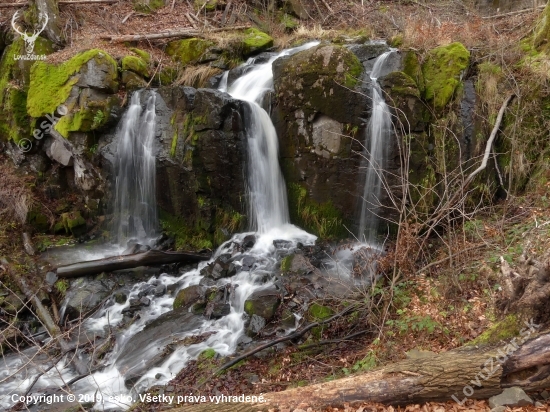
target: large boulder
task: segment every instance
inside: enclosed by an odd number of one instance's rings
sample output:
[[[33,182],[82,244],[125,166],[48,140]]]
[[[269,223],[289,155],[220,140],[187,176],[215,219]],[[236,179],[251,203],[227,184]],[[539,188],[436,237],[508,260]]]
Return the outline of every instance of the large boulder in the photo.
[[[354,218],[358,192],[352,188],[356,188],[360,162],[361,142],[354,140],[362,123],[361,118],[368,117],[369,106],[367,96],[355,92],[361,85],[363,66],[358,58],[347,48],[335,45],[321,45],[275,61],[273,69],[276,100],[273,117],[280,141],[281,164],[288,187],[291,221],[322,237],[342,237],[347,235],[342,224],[350,224]]]
[[[268,321],[274,317],[277,309],[281,301],[281,293],[276,288],[272,287],[254,292],[246,299],[244,306],[244,311],[250,316],[256,315]]]
[[[64,137],[68,137],[70,132],[87,132],[104,128],[116,115],[116,108],[120,105],[118,97],[114,95],[118,90],[118,66],[116,61],[105,52],[97,49],[93,49],[78,54],[72,58],[60,64],[52,64],[41,61],[36,62],[31,68],[30,77],[30,83],[27,101],[27,111],[30,116],[37,119],[52,115],[60,111],[60,107],[64,106],[64,114],[53,127]]]
[[[244,131],[244,104],[219,91],[206,89],[197,90],[189,87],[163,87],[158,90],[157,107],[157,199],[161,212],[161,221],[165,230],[176,238],[176,246],[180,248],[212,248],[225,240],[232,234],[244,227],[245,203],[245,179],[243,170],[246,160],[246,139]]]

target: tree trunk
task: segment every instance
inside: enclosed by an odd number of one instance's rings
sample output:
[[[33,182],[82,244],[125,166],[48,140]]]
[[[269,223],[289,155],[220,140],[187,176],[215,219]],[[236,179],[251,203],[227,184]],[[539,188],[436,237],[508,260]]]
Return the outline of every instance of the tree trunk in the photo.
[[[140,266],[175,263],[183,262],[190,263],[195,263],[211,259],[209,255],[186,252],[166,252],[151,250],[146,252],[131,255],[110,257],[102,259],[75,263],[70,265],[61,266],[56,269],[57,276],[60,278],[71,278],[97,274],[103,272],[111,272],[117,270],[134,268]]]
[[[59,21],[59,15],[58,0],[34,0],[37,12],[37,18],[38,22],[37,25],[41,25],[40,24],[39,14],[48,15],[48,21],[44,29],[44,33],[47,38],[53,42],[58,45],[64,45],[64,40],[60,26]]]
[[[518,337],[515,341],[519,347],[503,343],[499,346],[487,347],[467,346],[426,358],[405,360],[362,375],[355,375],[329,382],[263,395],[266,403],[250,404],[221,404],[209,403],[185,406],[171,410],[171,412],[207,412],[216,411],[249,412],[278,408],[282,409],[339,407],[346,403],[378,402],[386,404],[399,405],[437,401],[442,402],[454,400],[462,404],[468,398],[485,399],[500,393],[507,387],[521,386],[526,391],[539,390],[550,386],[550,332],[531,338],[521,345],[521,340],[527,337],[534,329],[532,325],[530,329],[525,329],[521,332],[524,338]]]

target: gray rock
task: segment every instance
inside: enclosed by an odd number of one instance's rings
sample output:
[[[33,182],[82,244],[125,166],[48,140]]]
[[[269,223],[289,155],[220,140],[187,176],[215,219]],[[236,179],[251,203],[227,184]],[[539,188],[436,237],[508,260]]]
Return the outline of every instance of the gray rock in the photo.
[[[253,314],[251,317],[250,322],[247,328],[247,334],[252,337],[256,335],[264,328],[266,324],[266,320],[260,316]]]
[[[203,299],[205,295],[206,288],[201,285],[193,285],[185,288],[179,291],[176,296],[173,305],[174,309],[179,307],[188,308],[192,305],[198,301]]]
[[[139,301],[142,306],[150,306],[151,300],[147,297],[142,297]]]
[[[46,277],[46,281],[49,285],[53,285],[57,280],[58,278],[56,274],[57,273],[51,272],[47,272]]]
[[[230,313],[231,307],[229,303],[218,302],[214,302],[209,304],[210,307],[207,307],[206,312],[210,319],[218,319],[228,315]]]
[[[54,161],[64,166],[69,166],[73,165],[73,154],[67,146],[61,142],[56,139],[48,139],[45,143],[46,153],[49,158]]]
[[[498,406],[494,408],[492,408],[490,412],[505,412],[507,408],[503,406]]]
[[[163,296],[166,292],[167,291],[167,287],[163,284],[158,284],[160,285],[156,286],[153,293],[157,297]]]
[[[166,348],[171,342],[177,339],[177,335],[198,328],[202,322],[201,318],[188,312],[184,309],[180,308],[164,314],[160,316],[131,338],[122,350],[115,364],[124,377],[126,383],[133,383],[147,371],[152,368],[160,364],[171,352]]]
[[[107,59],[103,53],[100,53],[83,65],[80,70],[80,75],[76,85],[82,87],[87,87],[106,91],[110,93],[116,93],[118,90],[118,68]]]
[[[263,318],[267,321],[271,320],[274,316],[277,309],[280,303],[280,293],[274,288],[270,288],[257,291],[251,294],[245,302],[244,307],[245,312],[250,316],[256,315]]]
[[[66,294],[64,306],[60,314],[61,320],[66,318],[69,320],[77,319],[80,315],[89,311],[96,307],[99,304],[110,294],[110,289],[108,283],[99,280],[80,278],[72,282],[72,284]]]
[[[525,406],[532,405],[533,401],[521,388],[517,387],[512,387],[504,390],[501,394],[491,397],[488,402],[490,407],[495,408],[499,406],[512,407]]]

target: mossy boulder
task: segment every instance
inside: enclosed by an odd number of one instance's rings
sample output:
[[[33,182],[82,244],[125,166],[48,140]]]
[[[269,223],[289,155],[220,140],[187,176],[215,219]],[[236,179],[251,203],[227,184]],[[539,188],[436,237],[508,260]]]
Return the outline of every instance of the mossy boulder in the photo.
[[[352,104],[356,101],[351,90],[356,86],[363,71],[363,67],[357,57],[345,47],[334,45],[320,45],[286,58],[276,60],[273,67],[275,90],[281,105],[285,106],[286,112],[302,109],[306,118],[318,111],[342,123],[350,123],[356,120],[356,114]]]
[[[126,70],[122,72],[121,81],[125,86],[126,90],[135,90],[140,89],[146,87],[147,83],[141,76],[132,71]]]
[[[497,322],[496,322],[472,341],[468,344],[496,344],[513,337],[519,335],[522,324],[521,320],[516,315],[512,314]]]
[[[79,237],[85,234],[87,230],[86,220],[82,217],[79,211],[64,213],[61,216],[63,226],[66,234],[71,234],[75,237]]]
[[[159,9],[165,6],[165,0],[133,0],[134,9],[139,12],[146,13],[150,13]]]
[[[137,48],[130,48],[129,50],[136,54],[138,56],[145,61],[145,62],[148,66],[151,62],[151,54],[148,52],[144,50]]]
[[[206,53],[208,49],[214,45],[212,42],[203,39],[195,38],[173,41],[168,44],[166,48],[166,53],[177,63],[182,66],[184,66],[197,61]]]
[[[244,307],[245,312],[250,316],[256,315],[261,317],[268,321],[274,317],[277,309],[281,301],[280,294],[275,288],[268,288],[268,289],[257,291],[250,295],[245,302]]]
[[[268,49],[273,46],[273,38],[267,34],[255,28],[250,28],[244,31],[245,35],[241,40],[241,45],[242,53],[244,57],[259,53]]]
[[[178,292],[175,299],[173,303],[173,309],[176,309],[180,307],[188,308],[199,300],[203,299],[206,291],[205,287],[200,285],[194,285],[186,287]]]
[[[148,63],[141,57],[134,56],[128,55],[123,58],[121,62],[122,70],[127,71],[131,71],[141,76],[146,78],[150,76],[149,72]]]
[[[429,51],[422,66],[422,72],[425,82],[424,98],[433,105],[436,110],[440,110],[447,105],[450,101],[461,82],[462,76],[469,64],[470,58],[470,52],[460,43],[456,42],[445,46],[440,46]]]
[[[118,91],[118,67],[116,61],[106,52],[97,49],[93,49],[78,54],[69,60],[59,64],[54,64],[38,61],[32,66],[30,76],[30,84],[27,101],[27,111],[30,116],[37,118],[54,113],[57,107],[62,104],[66,104],[71,94],[76,94],[73,99],[72,105],[77,103],[78,89],[74,90],[75,87],[92,88],[107,93],[114,93]]]

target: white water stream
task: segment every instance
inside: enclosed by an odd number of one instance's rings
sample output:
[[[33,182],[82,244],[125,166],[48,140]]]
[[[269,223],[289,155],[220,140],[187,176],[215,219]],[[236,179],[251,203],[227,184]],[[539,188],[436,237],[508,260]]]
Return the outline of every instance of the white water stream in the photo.
[[[372,86],[372,112],[366,135],[365,146],[366,169],[362,200],[358,237],[359,241],[375,247],[378,241],[376,240],[379,221],[378,213],[383,184],[382,175],[385,165],[392,124],[390,111],[384,99],[382,90],[377,80],[381,73],[388,57],[393,51],[388,51],[379,56],[376,60],[370,75]]]
[[[314,46],[319,43],[309,43],[301,47],[288,50],[270,59],[267,63],[254,66],[228,88],[230,95],[249,103],[250,117],[247,129],[249,148],[248,180],[251,218],[257,236],[255,246],[245,253],[236,248],[249,233],[238,234],[221,246],[214,255],[211,262],[223,253],[230,253],[238,271],[235,276],[218,280],[215,286],[222,287],[229,283],[234,291],[229,296],[230,314],[214,321],[197,316],[188,329],[173,336],[180,341],[186,337],[209,334],[204,342],[188,345],[177,345],[167,357],[133,381],[133,386],[125,384],[126,377],[168,346],[166,341],[152,341],[132,351],[129,357],[127,349],[136,335],[155,319],[171,310],[176,292],[188,286],[198,284],[202,278],[200,271],[208,262],[200,263],[198,268],[176,276],[165,274],[134,285],[124,303],[111,302],[81,324],[81,334],[105,336],[112,330],[116,338],[114,348],[103,360],[104,367],[72,385],[70,392],[59,392],[59,388],[77,375],[69,365],[71,353],[64,357],[51,369],[42,375],[33,386],[30,394],[67,393],[75,394],[77,400],[88,401],[95,399],[95,410],[126,409],[150,386],[166,384],[190,361],[209,348],[224,356],[234,352],[245,329],[244,302],[251,293],[272,286],[272,281],[266,280],[276,267],[279,255],[273,243],[274,239],[291,241],[287,248],[294,248],[299,242],[305,245],[314,244],[316,237],[289,223],[285,184],[279,167],[277,136],[268,114],[259,104],[265,92],[272,88],[273,80],[271,65],[275,59]],[[118,161],[117,186],[121,188],[115,203],[120,229],[118,233],[119,241],[149,238],[156,228],[156,212],[154,203],[145,199],[154,199],[154,179],[147,172],[154,163],[150,141],[154,137],[155,95],[150,95],[144,114],[139,103],[140,93],[135,93],[122,125],[118,143],[119,153],[132,153],[133,162]],[[35,349],[29,349],[21,355],[11,354],[3,357],[0,372],[0,409],[9,408],[23,394],[48,363],[46,359],[35,358]],[[138,319],[118,331],[117,326],[126,324],[123,311],[147,284],[153,286],[178,284],[174,294],[151,298],[150,305],[140,309]],[[244,257],[255,259],[253,269],[241,270]],[[134,216],[146,216],[137,221]]]

